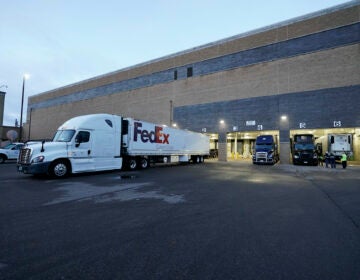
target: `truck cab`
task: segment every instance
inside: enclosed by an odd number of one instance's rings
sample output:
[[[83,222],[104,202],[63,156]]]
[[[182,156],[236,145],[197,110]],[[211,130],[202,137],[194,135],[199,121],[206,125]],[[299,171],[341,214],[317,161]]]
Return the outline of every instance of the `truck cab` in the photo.
[[[311,134],[296,134],[293,138],[291,147],[292,153],[293,164],[296,165],[300,164],[307,165],[314,165],[314,166],[318,165],[318,158],[314,141],[314,136]]]
[[[120,156],[120,141],[121,117],[107,114],[99,114],[74,117],[59,127],[52,141],[29,145],[22,149],[18,161],[18,171],[31,174],[47,174],[56,177],[64,177],[71,173],[75,173],[117,169],[121,169],[122,165],[122,160]]]
[[[253,164],[275,164],[279,159],[278,147],[276,139],[277,139],[276,136],[270,135],[262,135],[257,137],[255,143],[255,147],[253,155]]]

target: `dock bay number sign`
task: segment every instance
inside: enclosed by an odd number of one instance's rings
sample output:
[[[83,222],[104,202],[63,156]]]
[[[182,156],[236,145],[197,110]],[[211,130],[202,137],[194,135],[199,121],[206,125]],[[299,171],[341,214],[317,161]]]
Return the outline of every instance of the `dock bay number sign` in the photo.
[[[333,124],[334,127],[341,127],[342,125],[341,121],[334,121]]]
[[[256,125],[256,121],[254,120],[248,120],[250,121],[246,121],[246,126],[255,126]]]

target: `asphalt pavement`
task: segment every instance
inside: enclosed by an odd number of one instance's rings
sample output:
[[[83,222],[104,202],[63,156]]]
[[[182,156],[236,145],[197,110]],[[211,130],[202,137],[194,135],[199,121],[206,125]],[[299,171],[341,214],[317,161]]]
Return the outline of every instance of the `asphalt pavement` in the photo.
[[[360,166],[350,166],[346,169],[286,165],[264,166],[253,165],[247,162],[226,162],[209,161],[202,164],[162,166],[134,172],[115,171],[73,176],[62,180],[55,180],[45,177],[40,178],[17,173],[15,163],[0,164],[0,279],[260,279],[328,279],[360,279]]]

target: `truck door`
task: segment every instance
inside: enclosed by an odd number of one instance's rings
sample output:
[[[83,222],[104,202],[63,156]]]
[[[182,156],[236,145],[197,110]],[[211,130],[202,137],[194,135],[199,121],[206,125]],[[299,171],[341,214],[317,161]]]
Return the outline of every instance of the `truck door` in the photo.
[[[75,142],[72,153],[73,168],[73,172],[89,171],[94,170],[95,166],[94,165],[94,160],[92,154],[92,141],[91,132],[89,131],[78,131],[75,137]]]

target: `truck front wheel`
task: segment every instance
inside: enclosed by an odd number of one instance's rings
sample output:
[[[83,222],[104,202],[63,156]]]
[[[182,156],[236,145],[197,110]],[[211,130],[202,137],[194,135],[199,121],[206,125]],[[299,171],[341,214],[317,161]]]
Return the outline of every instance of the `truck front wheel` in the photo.
[[[68,163],[63,160],[58,160],[51,164],[50,167],[49,172],[51,176],[58,178],[62,178],[68,176],[70,168],[69,167]]]

